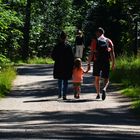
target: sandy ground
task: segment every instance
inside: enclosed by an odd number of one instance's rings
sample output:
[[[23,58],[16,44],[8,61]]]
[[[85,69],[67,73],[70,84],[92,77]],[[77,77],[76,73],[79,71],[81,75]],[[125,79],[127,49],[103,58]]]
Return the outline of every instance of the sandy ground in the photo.
[[[88,139],[124,139],[134,139],[136,140],[140,138],[140,119],[133,114],[130,109],[130,103],[131,103],[129,99],[119,94],[117,90],[121,87],[111,84],[111,85],[108,91],[106,100],[95,100],[96,96],[95,89],[93,85],[93,78],[91,72],[84,75],[84,79],[80,99],[74,99],[73,94],[71,81],[69,81],[69,91],[67,96],[68,100],[65,101],[57,99],[57,83],[55,79],[53,79],[52,72],[52,65],[27,65],[25,66],[20,66],[17,68],[18,74],[13,84],[13,89],[11,93],[5,98],[0,100],[0,139]]]

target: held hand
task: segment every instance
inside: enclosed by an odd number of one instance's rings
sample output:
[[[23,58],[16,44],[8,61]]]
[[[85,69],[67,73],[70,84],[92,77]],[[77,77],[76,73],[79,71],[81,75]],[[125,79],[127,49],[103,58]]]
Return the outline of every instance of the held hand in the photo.
[[[112,63],[112,70],[115,70],[115,65],[116,64]]]
[[[91,69],[90,64],[87,65],[87,69],[86,73]]]
[[[90,69],[90,64],[87,65],[87,70],[83,72],[85,73],[89,73],[88,72]]]

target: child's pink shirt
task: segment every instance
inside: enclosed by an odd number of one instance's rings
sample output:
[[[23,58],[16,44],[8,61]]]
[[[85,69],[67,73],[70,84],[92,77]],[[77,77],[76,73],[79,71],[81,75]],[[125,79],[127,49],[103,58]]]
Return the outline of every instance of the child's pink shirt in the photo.
[[[73,70],[73,76],[72,76],[74,84],[75,83],[79,83],[83,81],[83,71],[84,73],[83,68],[78,69],[76,68],[74,69]]]

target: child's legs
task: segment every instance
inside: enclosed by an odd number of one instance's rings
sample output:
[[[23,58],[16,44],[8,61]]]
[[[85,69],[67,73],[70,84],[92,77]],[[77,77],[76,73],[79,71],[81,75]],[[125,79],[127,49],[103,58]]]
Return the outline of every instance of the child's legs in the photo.
[[[74,94],[75,96],[80,94],[81,90],[81,83],[74,83]]]

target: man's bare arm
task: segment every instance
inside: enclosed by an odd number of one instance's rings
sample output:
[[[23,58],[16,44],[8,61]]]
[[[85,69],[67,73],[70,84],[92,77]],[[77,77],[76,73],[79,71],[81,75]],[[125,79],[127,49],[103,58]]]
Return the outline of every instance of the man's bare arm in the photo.
[[[116,69],[115,68],[115,59],[114,46],[111,46],[111,52],[110,52],[112,64],[112,70]]]

